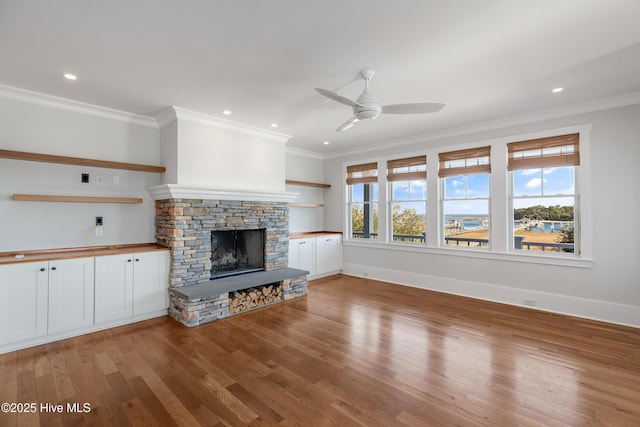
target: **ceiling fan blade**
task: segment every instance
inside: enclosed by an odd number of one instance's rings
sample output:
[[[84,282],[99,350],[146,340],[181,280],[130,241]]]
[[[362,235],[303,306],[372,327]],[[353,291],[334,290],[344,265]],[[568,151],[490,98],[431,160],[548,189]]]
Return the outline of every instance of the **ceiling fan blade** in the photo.
[[[357,103],[344,97],[337,94],[329,90],[320,88],[315,88],[315,91],[324,96],[328,98],[343,104],[353,107],[359,106],[361,105]]]
[[[409,104],[398,104],[382,106],[382,113],[395,114],[411,114],[430,113],[437,112],[441,110],[445,107],[445,104],[439,103],[413,103]]]
[[[338,131],[344,131],[350,129],[352,126],[360,120],[355,116],[354,116],[341,125],[335,130]]]

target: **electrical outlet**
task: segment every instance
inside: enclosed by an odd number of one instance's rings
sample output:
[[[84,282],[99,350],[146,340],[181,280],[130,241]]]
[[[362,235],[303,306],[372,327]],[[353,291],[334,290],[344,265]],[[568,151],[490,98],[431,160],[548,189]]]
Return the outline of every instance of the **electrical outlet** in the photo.
[[[89,174],[87,173],[82,173],[81,176],[81,183],[89,183]]]
[[[95,183],[97,184],[101,184],[103,183],[103,179],[102,175],[96,175],[95,179]]]
[[[103,236],[103,226],[96,226],[95,231],[95,235],[98,236]]]
[[[102,226],[104,225],[103,221],[103,217],[101,216],[96,216],[95,226]]]

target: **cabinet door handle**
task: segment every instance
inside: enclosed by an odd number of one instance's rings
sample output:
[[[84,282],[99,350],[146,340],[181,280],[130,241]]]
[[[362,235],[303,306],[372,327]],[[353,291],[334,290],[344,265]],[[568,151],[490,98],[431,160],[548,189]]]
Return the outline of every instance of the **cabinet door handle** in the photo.
[[[40,270],[41,271],[45,271],[46,270],[43,266]]]
[[[132,259],[128,259],[127,262],[132,262]]]
[[[52,270],[56,270],[57,268],[55,266],[50,269]]]
[[[137,258],[134,260],[137,262],[141,261]]]

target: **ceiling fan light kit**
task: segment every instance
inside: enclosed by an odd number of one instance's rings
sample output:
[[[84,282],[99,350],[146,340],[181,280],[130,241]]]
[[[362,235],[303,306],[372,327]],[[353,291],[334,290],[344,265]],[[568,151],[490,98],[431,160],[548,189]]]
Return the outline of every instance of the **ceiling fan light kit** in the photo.
[[[375,71],[368,69],[362,71],[360,74],[365,83],[365,88],[361,95],[354,101],[339,95],[332,91],[320,88],[314,89],[320,94],[335,101],[352,107],[353,112],[353,116],[348,120],[337,128],[336,131],[344,131],[350,128],[359,121],[363,121],[372,120],[378,117],[381,113],[392,114],[416,114],[431,113],[439,111],[444,108],[445,104],[439,103],[422,103],[400,104],[381,106],[379,102],[369,87],[369,81],[374,77]]]

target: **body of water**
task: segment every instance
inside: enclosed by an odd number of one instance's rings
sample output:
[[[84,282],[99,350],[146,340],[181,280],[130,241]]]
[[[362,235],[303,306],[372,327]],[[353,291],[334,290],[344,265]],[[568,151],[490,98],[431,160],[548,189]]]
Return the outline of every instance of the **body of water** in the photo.
[[[488,225],[488,217],[485,215],[475,215],[463,214],[461,215],[445,215],[445,225],[449,225],[454,221],[466,228],[474,228]],[[558,233],[565,223],[557,222],[543,222],[541,227],[534,227],[529,231],[535,232]],[[513,226],[517,227],[520,225],[520,222],[516,221]]]

